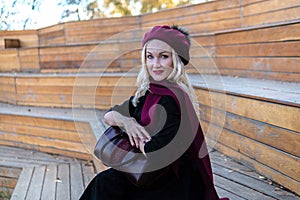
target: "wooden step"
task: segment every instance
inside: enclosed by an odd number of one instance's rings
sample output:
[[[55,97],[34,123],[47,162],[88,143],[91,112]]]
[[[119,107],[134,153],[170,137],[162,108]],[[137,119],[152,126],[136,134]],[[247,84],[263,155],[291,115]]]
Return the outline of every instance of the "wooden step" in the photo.
[[[0,144],[38,150],[45,152],[53,153],[63,155],[90,160],[94,159],[91,153],[96,141],[96,137],[94,133],[99,131],[99,127],[101,128],[102,124],[97,122],[97,118],[93,118],[93,112],[91,111],[78,110],[66,109],[37,108],[35,107],[22,107],[4,104],[1,104],[0,119],[0,136],[1,140]]]
[[[300,112],[299,83],[280,82],[254,79],[244,78],[228,77],[208,76],[200,78],[196,76],[191,76],[200,105],[201,114],[200,116],[203,128],[209,141],[209,146],[234,158],[251,167],[265,176],[283,185],[293,191],[299,193],[300,180],[298,167],[300,159],[300,154],[298,148],[300,140],[299,134],[300,130],[299,121]],[[282,163],[290,163],[287,165]]]
[[[28,150],[12,147],[0,146],[1,157],[0,166],[6,166],[4,167],[0,167],[0,172],[6,172],[6,177],[10,176],[15,178],[15,182],[12,186],[13,192],[11,192],[11,199],[68,199],[78,199],[81,194],[95,174],[94,166],[91,162],[80,160],[73,158],[43,153],[36,151]],[[1,180],[2,182],[7,180],[1,175]],[[5,186],[8,188],[9,184]]]

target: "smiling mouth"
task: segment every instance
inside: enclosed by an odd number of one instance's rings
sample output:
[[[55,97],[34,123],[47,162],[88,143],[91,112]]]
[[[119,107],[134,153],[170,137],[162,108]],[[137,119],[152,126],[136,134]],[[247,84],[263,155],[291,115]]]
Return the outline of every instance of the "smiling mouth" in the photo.
[[[152,72],[155,74],[159,74],[163,73],[163,70],[156,70]]]

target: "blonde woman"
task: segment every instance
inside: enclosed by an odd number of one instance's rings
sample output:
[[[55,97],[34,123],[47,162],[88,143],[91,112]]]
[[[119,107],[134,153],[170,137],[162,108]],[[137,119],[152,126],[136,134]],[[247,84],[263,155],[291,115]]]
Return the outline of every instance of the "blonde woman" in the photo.
[[[184,68],[189,63],[190,57],[189,53],[190,45],[189,34],[180,27],[163,25],[154,27],[146,33],[142,42],[143,47],[142,56],[142,66],[138,76],[136,94],[120,105],[116,105],[105,114],[104,120],[108,125],[121,127],[128,135],[131,145],[139,149],[150,162],[146,172],[157,171],[163,168],[169,170],[158,178],[154,177],[149,185],[141,187],[135,185],[119,170],[110,168],[98,174],[91,182],[82,195],[81,200],[95,199],[100,200],[150,200],[154,199],[167,200],[215,200],[219,199],[213,183],[210,161],[201,127],[197,115],[198,107],[193,89]]]

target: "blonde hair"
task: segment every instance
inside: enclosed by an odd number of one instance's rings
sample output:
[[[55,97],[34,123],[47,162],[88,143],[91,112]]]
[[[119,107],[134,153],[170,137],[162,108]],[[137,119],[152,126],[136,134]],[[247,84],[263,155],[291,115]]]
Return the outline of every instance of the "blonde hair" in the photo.
[[[190,99],[193,104],[194,109],[198,116],[199,112],[199,105],[193,88],[185,70],[183,62],[181,60],[178,55],[172,47],[172,52],[173,70],[167,78],[167,81],[178,84],[188,95]],[[132,102],[134,106],[137,106],[138,100],[141,96],[144,96],[146,92],[149,88],[150,78],[149,80],[150,75],[148,72],[146,64],[146,48],[148,43],[146,43],[143,48],[141,56],[142,64],[140,71],[137,77],[137,89],[133,98]]]

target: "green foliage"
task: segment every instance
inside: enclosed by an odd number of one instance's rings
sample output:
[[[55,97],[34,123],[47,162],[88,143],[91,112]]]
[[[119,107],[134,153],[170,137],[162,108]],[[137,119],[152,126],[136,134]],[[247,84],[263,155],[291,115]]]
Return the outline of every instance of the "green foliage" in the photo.
[[[108,13],[94,14],[92,18],[94,18],[94,16],[104,16],[108,17],[113,16],[122,16],[138,14],[147,13],[156,11],[168,8],[173,8],[182,5],[189,4],[191,0],[104,0],[104,4],[103,5],[107,11],[111,7],[115,8]],[[93,0],[95,1],[93,3],[97,2],[97,0]],[[101,9],[99,9],[99,12],[101,12]],[[132,12],[135,11],[134,13]]]
[[[7,191],[8,192],[4,191],[0,191],[0,200],[9,200],[11,198],[11,194]]]

